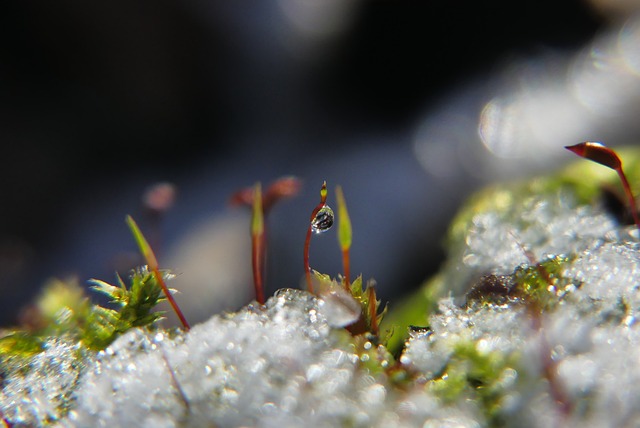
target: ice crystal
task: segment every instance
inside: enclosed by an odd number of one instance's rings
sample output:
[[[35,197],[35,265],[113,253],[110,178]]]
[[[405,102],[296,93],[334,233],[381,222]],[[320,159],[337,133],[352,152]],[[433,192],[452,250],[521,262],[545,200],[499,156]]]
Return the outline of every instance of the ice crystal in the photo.
[[[19,426],[41,426],[55,421],[65,414],[73,401],[72,394],[85,363],[85,353],[77,342],[63,337],[55,339],[51,339],[44,343],[44,350],[32,358],[27,366],[18,362],[4,361],[2,365],[2,389],[0,393],[0,411],[4,418]]]
[[[640,285],[640,244],[630,235],[630,227],[620,226],[598,205],[580,205],[566,190],[525,197],[502,208],[480,210],[472,215],[461,239],[453,243],[451,258],[442,276],[450,295],[439,299],[437,311],[429,316],[427,325],[413,327],[397,360],[388,353],[381,338],[365,333],[355,336],[346,329],[362,315],[351,295],[282,289],[263,305],[251,304],[236,312],[219,314],[185,332],[134,328],[123,334],[108,347],[95,355],[64,339],[53,340],[25,366],[6,362],[0,404],[4,419],[20,426],[58,425],[64,427],[137,426],[198,427],[203,426],[312,427],[549,427],[616,427],[640,425]],[[474,275],[490,276],[495,283],[472,288]]]
[[[557,301],[553,309],[536,314],[523,294],[496,303],[486,302],[462,307],[451,298],[441,299],[438,312],[430,317],[430,328],[412,332],[400,360],[432,381],[436,392],[459,402],[472,398],[476,401],[483,401],[482,391],[493,387],[499,395],[489,405],[500,404],[493,414],[485,399],[484,412],[490,425],[540,427],[561,425],[599,427],[636,426],[640,421],[640,412],[634,404],[640,401],[640,370],[638,350],[640,331],[636,322],[640,308],[640,255],[638,242],[632,238],[631,227],[618,225],[598,206],[576,206],[571,197],[561,194],[551,196],[534,196],[507,211],[493,210],[475,214],[463,242],[457,247],[459,264],[448,272],[451,278],[471,278],[473,272],[489,272],[517,279],[514,272],[531,263],[524,250],[539,257],[566,254],[560,274],[564,289],[554,295]],[[497,368],[506,374],[505,379],[497,378],[474,389],[474,376],[487,361],[483,356],[497,359]],[[466,343],[473,348],[473,353],[465,352],[463,386],[454,382],[460,364],[460,347]],[[451,282],[455,290],[467,290],[469,281]],[[566,403],[558,403],[550,388],[560,389]],[[546,370],[551,370],[555,385],[551,386]]]
[[[438,406],[433,398],[419,388],[406,395],[392,390],[383,374],[376,375],[363,368],[346,331],[329,327],[341,320],[331,320],[323,310],[327,305],[305,291],[281,290],[262,307],[251,305],[236,313],[215,316],[205,323],[193,327],[188,333],[170,337],[163,333],[151,333],[136,329],[124,335],[98,356],[94,365],[87,370],[77,391],[77,402],[62,426],[149,426],[159,423],[164,426],[253,426],[274,427],[307,425],[318,427],[354,426],[359,427],[386,426],[392,420],[394,426],[415,426],[427,419],[451,418],[472,427],[474,418],[459,409]],[[423,401],[429,402],[430,406],[420,406]]]

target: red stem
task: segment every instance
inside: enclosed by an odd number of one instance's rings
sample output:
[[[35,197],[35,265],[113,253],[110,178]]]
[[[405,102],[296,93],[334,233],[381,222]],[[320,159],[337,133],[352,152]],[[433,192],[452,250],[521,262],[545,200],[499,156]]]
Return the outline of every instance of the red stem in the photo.
[[[156,265],[152,270],[156,279],[160,285],[166,297],[179,319],[183,326],[186,330],[190,330],[190,326],[176,302],[165,283],[159,270]]]
[[[377,311],[377,306],[375,289],[371,285],[368,289],[369,308],[370,326],[371,331],[376,337],[378,334]]]
[[[309,292],[314,293],[311,277],[311,271],[309,263],[309,250],[311,238],[312,231],[310,223],[307,233],[305,242],[304,253],[304,263],[307,286]],[[312,220],[314,217],[312,215]]]
[[[314,209],[311,214],[305,242],[303,259],[304,257],[304,263],[305,273],[308,290],[309,292],[314,293],[311,277],[311,270],[309,262],[309,251],[311,239],[312,231],[312,225],[319,211],[323,208],[326,203],[326,181],[322,184],[321,193],[321,198],[320,202]]]
[[[263,244],[263,233],[258,235],[252,235],[252,266],[256,296],[256,300],[261,304],[265,304],[265,300],[262,277],[262,265],[263,257],[262,252]]]
[[[640,232],[640,219],[638,213],[636,204],[635,199],[631,191],[630,185],[626,177],[626,176],[621,168],[616,170],[622,182],[625,193],[628,199],[633,218],[636,225]]]
[[[264,228],[263,233],[260,240],[261,245],[260,249],[261,257],[260,264],[261,262],[261,268],[260,272],[263,279],[262,282],[262,292],[264,295],[264,277],[266,279],[268,246],[267,245],[267,237],[266,216],[265,218],[265,224]],[[265,297],[263,295],[262,299],[266,301]]]
[[[304,262],[306,279],[308,290],[312,293],[314,293],[314,289],[312,284],[311,275],[311,270],[309,262],[309,251],[312,233],[312,223],[318,213],[322,208],[325,204],[324,199],[322,199],[320,203],[314,209],[311,214],[309,226],[307,232],[305,243],[304,252]]]
[[[350,284],[350,260],[349,249],[347,248],[342,250],[342,255],[344,272],[345,278],[344,277],[345,283],[345,287],[348,291],[349,290]]]

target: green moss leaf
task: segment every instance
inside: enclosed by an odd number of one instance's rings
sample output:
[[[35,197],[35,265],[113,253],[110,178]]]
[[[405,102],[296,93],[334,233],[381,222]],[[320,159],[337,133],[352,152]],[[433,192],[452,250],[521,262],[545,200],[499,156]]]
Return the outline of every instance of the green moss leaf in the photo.
[[[114,310],[105,308],[98,306],[94,306],[87,318],[86,327],[82,330],[80,339],[90,350],[101,350],[105,348],[114,341],[118,334],[125,330],[125,326],[121,325],[118,312]]]

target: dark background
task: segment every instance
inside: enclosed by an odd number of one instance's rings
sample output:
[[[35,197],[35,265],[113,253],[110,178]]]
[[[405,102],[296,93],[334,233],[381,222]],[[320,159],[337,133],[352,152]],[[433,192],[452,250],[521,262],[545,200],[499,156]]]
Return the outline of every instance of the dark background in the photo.
[[[124,213],[138,214],[142,228],[147,227],[138,198],[149,185],[166,180],[177,184],[178,196],[164,233],[166,246],[194,218],[223,209],[231,190],[291,173],[305,180],[302,194],[279,212],[300,212],[294,243],[280,237],[292,223],[274,227],[269,289],[295,285],[302,273],[301,259],[306,217],[316,203],[322,178],[345,188],[354,226],[354,272],[369,270],[378,281],[404,285],[380,288],[389,300],[415,287],[437,269],[444,256],[441,244],[446,225],[460,203],[479,183],[468,180],[433,181],[428,188],[417,188],[423,174],[414,166],[394,165],[396,152],[405,149],[409,129],[426,111],[435,110],[454,90],[491,73],[508,58],[532,56],[542,51],[570,52],[590,40],[608,21],[584,2],[551,0],[516,2],[351,1],[345,25],[327,36],[296,29],[283,11],[285,2],[160,1],[148,2],[126,0],[105,2],[41,1],[5,2],[0,18],[0,272],[1,324],[16,322],[16,314],[49,277],[76,273],[82,281],[90,277],[111,279],[115,254],[136,249],[123,221]],[[405,244],[388,247],[365,238],[376,236],[400,239]],[[375,177],[401,177],[399,182],[377,181]],[[324,249],[313,241],[312,258]],[[366,164],[370,153],[377,159],[374,167]],[[381,258],[389,264],[375,272]],[[358,239],[367,242],[356,249]]]

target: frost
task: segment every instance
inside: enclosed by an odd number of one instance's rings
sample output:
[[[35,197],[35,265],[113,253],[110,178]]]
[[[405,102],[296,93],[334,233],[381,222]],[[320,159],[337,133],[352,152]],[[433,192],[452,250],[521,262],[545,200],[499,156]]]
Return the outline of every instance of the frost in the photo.
[[[463,243],[457,247],[460,263],[447,273],[460,281],[450,283],[464,292],[474,272],[510,273],[531,262],[524,253],[523,247],[539,258],[555,254],[570,255],[561,275],[567,291],[558,298],[558,307],[540,316],[540,327],[535,327],[535,318],[519,298],[504,304],[478,304],[463,307],[450,298],[440,300],[439,311],[430,318],[430,330],[411,333],[401,361],[412,366],[429,379],[447,378],[455,368],[457,347],[466,342],[472,345],[474,353],[466,353],[467,375],[487,361],[480,357],[496,352],[513,375],[499,381],[500,425],[541,427],[550,426],[613,427],[638,425],[640,421],[640,363],[640,331],[636,322],[640,309],[640,255],[638,242],[632,238],[631,227],[619,227],[599,206],[577,206],[566,195],[556,198],[529,198],[522,205],[507,212],[489,211],[475,215]],[[551,396],[549,381],[545,376],[545,367],[551,367],[557,385],[570,407],[568,414]],[[458,401],[469,397],[461,392]]]
[[[385,376],[375,376],[362,368],[345,331],[331,328],[322,309],[326,305],[306,292],[297,290],[281,290],[262,307],[249,306],[236,313],[215,316],[205,323],[196,326],[188,333],[169,338],[166,334],[132,330],[98,355],[95,364],[85,372],[78,389],[76,405],[60,426],[155,426],[156,422],[164,426],[253,426],[274,427],[307,425],[317,427],[356,426],[385,426],[392,419],[395,426],[415,426],[429,419],[446,418],[459,421],[475,419],[460,410],[437,406],[434,398],[417,389],[407,396],[391,389]],[[425,400],[432,404],[426,407],[417,405]]]
[[[568,193],[528,197],[508,210],[491,209],[473,214],[463,239],[455,244],[444,277],[450,293],[439,300],[437,311],[429,316],[428,325],[412,328],[396,362],[376,337],[353,336],[344,328],[357,320],[361,310],[351,296],[341,291],[314,296],[302,290],[282,289],[263,305],[251,304],[236,312],[216,315],[186,332],[133,328],[95,356],[63,338],[46,343],[45,350],[30,361],[29,367],[11,366],[5,367],[0,403],[3,418],[19,426],[102,427],[122,426],[185,427],[458,427],[502,426],[507,427],[607,427],[640,426],[640,265],[640,245],[628,228],[617,224],[598,205],[578,206]],[[519,270],[556,255],[566,256],[558,261],[558,275],[543,284],[553,304],[545,305],[522,291],[495,298],[464,300],[476,274],[499,274],[510,287],[518,287]]]
[[[84,366],[84,359],[78,343],[73,343],[62,338],[49,340],[44,346],[44,351],[36,355],[30,362],[28,367],[14,366],[10,364],[5,364],[2,382],[3,389],[0,393],[0,412],[6,420],[11,420],[15,425],[28,426],[40,426],[58,419],[61,414],[71,405],[71,394],[81,372]]]
[[[496,273],[494,274],[511,273],[517,265],[529,262],[523,250],[523,246],[539,259],[551,254],[571,254],[583,251],[608,239],[617,237],[619,231],[615,221],[598,207],[578,205],[573,195],[567,192],[560,192],[551,196],[535,196],[524,198],[505,210],[491,210],[475,215],[466,233],[464,242],[454,248],[450,263],[456,265],[455,274],[451,281],[457,293],[463,293],[471,278],[479,274]]]

